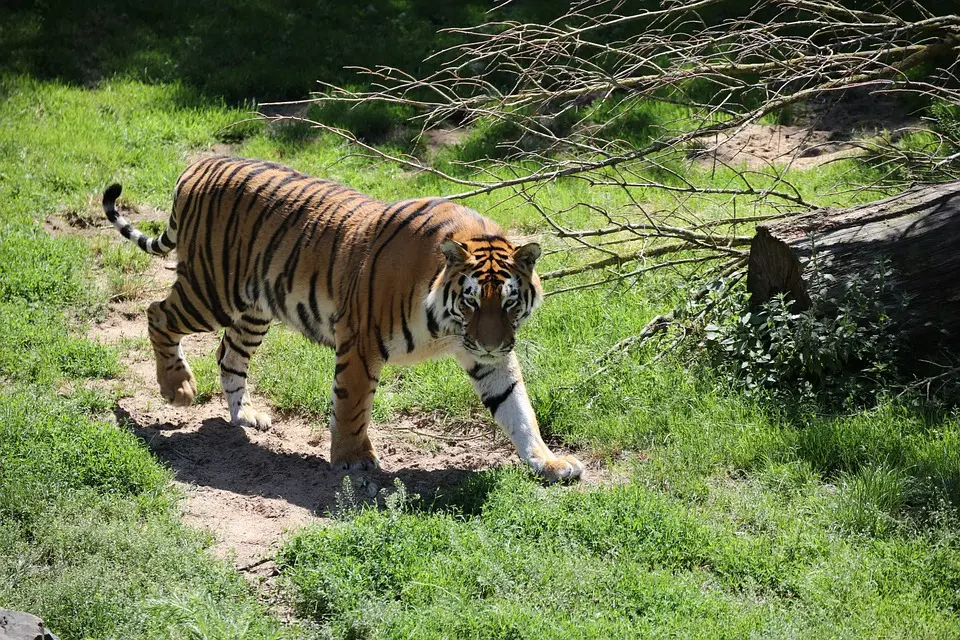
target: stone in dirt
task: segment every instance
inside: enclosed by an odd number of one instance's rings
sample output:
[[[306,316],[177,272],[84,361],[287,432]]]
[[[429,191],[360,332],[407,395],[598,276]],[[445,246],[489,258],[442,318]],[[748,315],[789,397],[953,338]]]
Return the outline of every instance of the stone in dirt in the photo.
[[[44,624],[42,620],[32,614],[4,609],[0,609],[0,640],[59,640]]]

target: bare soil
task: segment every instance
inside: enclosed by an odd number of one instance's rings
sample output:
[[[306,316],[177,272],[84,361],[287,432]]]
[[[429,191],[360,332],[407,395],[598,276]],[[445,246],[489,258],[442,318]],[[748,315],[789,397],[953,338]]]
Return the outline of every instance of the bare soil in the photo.
[[[85,206],[81,209],[70,209],[48,216],[45,220],[43,225],[47,232],[56,237],[61,236],[79,236],[92,239],[112,232],[113,227],[106,219],[102,209],[100,193],[90,194]],[[128,220],[133,223],[148,221],[166,220],[170,214],[148,205],[131,205],[122,197],[117,203],[117,210]]]
[[[841,99],[816,101],[797,107],[792,119],[794,124],[754,124],[735,132],[727,132],[698,138],[699,147],[690,153],[702,165],[722,164],[755,169],[773,165],[789,165],[794,168],[808,169],[864,152],[863,142],[886,132],[894,139],[920,124],[918,119],[903,108],[892,98],[851,91]]]
[[[433,129],[424,132],[423,136],[426,148],[429,155],[434,155],[444,147],[455,146],[465,140],[468,136],[468,132],[462,129]]]
[[[697,155],[702,164],[744,165],[752,169],[773,165],[789,165],[795,168],[806,169],[859,153],[861,148],[853,142],[838,140],[835,132],[799,126],[753,124],[735,133],[722,133],[699,139],[706,149]]]
[[[166,405],[156,386],[153,354],[147,346],[129,346],[147,338],[145,314],[129,301],[113,305],[105,320],[91,329],[91,337],[102,342],[127,345],[121,357],[126,371],[121,382],[123,394],[114,412],[119,423],[133,430],[175,474],[175,481],[185,491],[184,522],[211,531],[217,540],[212,550],[221,557],[231,557],[239,568],[247,567],[273,555],[286,533],[305,524],[322,521],[334,508],[346,473],[331,471],[328,464],[329,430],[308,417],[273,412],[273,426],[266,432],[230,426],[228,407],[219,392],[209,402],[183,408]],[[510,445],[485,425],[474,425],[453,435],[430,416],[405,416],[394,423],[373,425],[370,436],[381,458],[382,470],[353,475],[356,496],[372,501],[380,497],[380,489],[391,489],[395,478],[403,483],[408,492],[428,497],[480,470],[520,462]],[[213,352],[219,340],[215,334],[197,334],[183,340],[188,357]],[[269,400],[254,393],[256,405],[269,408]]]

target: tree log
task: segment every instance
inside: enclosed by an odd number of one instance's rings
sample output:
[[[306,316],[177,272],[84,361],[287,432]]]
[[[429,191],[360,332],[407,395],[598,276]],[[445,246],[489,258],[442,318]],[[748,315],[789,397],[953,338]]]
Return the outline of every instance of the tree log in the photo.
[[[856,275],[868,276],[882,260],[892,267],[890,299],[885,301],[914,355],[927,355],[945,347],[960,352],[960,187],[960,181],[914,187],[896,196],[847,209],[819,209],[782,223],[759,226],[751,245],[747,282],[752,304],[760,304],[780,292],[794,300],[797,309],[807,309],[811,303],[809,292],[810,277],[814,268],[843,282]],[[904,306],[893,298],[905,294],[909,302]]]

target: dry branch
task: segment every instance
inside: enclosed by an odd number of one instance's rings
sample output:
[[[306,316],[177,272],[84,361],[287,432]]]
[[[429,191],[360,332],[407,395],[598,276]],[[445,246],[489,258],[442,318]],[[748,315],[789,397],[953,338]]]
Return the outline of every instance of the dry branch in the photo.
[[[309,123],[343,137],[362,153],[415,171],[429,173],[466,189],[447,197],[458,199],[504,190],[540,211],[569,260],[568,266],[543,273],[545,280],[575,279],[553,287],[555,292],[573,291],[664,268],[711,268],[719,272],[731,258],[742,259],[751,238],[736,232],[738,226],[787,219],[811,209],[810,195],[788,182],[787,171],[801,153],[800,146],[784,163],[758,171],[717,161],[728,181],[722,185],[692,157],[713,154],[753,124],[811,100],[863,93],[876,98],[908,92],[924,102],[960,103],[960,83],[956,75],[960,50],[960,15],[934,15],[914,1],[877,4],[873,10],[851,7],[841,0],[761,0],[745,12],[733,1],[665,2],[660,9],[627,11],[620,0],[573,2],[565,14],[543,25],[494,19],[480,26],[451,30],[462,42],[430,56],[435,70],[419,78],[392,67],[360,69],[370,83],[369,91],[353,91],[329,85],[314,100],[353,104],[377,102],[410,106],[418,112],[412,121],[423,134],[435,128],[502,125],[509,134],[499,145],[503,157],[482,159],[446,169],[431,165],[420,157],[385,152],[345,131],[319,122]],[[937,131],[926,148],[905,147],[882,137],[863,142],[884,182],[950,179],[960,173],[960,132]],[[657,123],[655,134],[633,142],[615,134],[621,120],[651,101],[680,107],[678,121]],[[540,196],[539,188],[559,180],[583,180],[589,196],[559,209]]]

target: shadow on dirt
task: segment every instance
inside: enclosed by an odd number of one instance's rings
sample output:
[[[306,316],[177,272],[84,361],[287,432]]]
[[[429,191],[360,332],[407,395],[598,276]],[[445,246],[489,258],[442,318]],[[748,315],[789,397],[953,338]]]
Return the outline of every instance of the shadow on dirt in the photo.
[[[115,414],[119,423],[125,425],[141,438],[156,456],[173,470],[178,481],[249,496],[281,499],[322,516],[334,511],[345,475],[353,477],[357,498],[374,498],[380,488],[392,489],[395,479],[399,479],[410,493],[417,493],[429,504],[440,489],[453,487],[478,474],[478,469],[461,467],[427,468],[420,466],[404,466],[403,460],[378,447],[387,470],[371,472],[331,471],[327,459],[319,452],[328,450],[326,441],[312,448],[315,452],[298,451],[293,448],[276,450],[251,440],[245,429],[232,426],[222,418],[206,418],[197,429],[185,430],[169,422],[155,422],[133,415],[121,407],[115,407]]]

